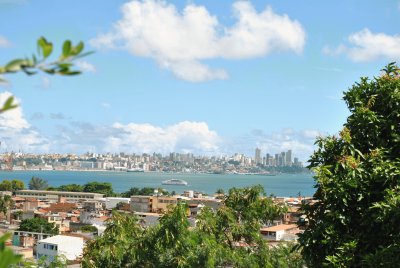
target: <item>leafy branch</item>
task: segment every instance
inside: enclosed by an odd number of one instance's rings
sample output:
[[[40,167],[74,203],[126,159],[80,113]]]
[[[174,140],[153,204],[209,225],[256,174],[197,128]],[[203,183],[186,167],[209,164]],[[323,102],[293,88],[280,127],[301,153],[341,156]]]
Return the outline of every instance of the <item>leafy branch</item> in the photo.
[[[63,42],[61,54],[56,60],[48,62],[49,57],[53,51],[53,44],[42,37],[37,40],[37,55],[33,54],[31,58],[20,58],[12,60],[5,65],[0,67],[0,74],[8,74],[12,73],[23,72],[28,75],[34,75],[41,71],[51,75],[65,75],[69,76],[74,75],[78,75],[82,72],[73,68],[74,66],[73,61],[80,58],[84,57],[93,53],[94,51],[84,52],[84,44],[81,40],[75,47],[69,39]],[[10,110],[18,106],[14,101],[14,97],[10,96],[6,101],[0,111],[0,113]],[[0,82],[7,82],[4,78],[0,77]]]

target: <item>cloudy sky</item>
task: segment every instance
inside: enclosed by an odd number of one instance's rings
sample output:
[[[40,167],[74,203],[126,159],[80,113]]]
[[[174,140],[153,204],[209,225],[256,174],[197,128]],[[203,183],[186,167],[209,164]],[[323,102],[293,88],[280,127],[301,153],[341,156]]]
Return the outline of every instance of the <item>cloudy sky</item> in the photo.
[[[348,114],[345,104],[341,99],[342,93],[363,76],[376,77],[385,64],[400,60],[400,1],[344,1],[292,1],[286,0],[264,1],[217,1],[213,0],[169,1],[148,0],[138,1],[58,1],[0,0],[0,65],[14,58],[27,56],[36,51],[36,41],[41,35],[53,42],[58,52],[64,40],[84,41],[87,49],[96,53],[75,63],[85,73],[76,77],[57,77],[40,74],[30,77],[20,74],[6,75],[8,82],[0,84],[0,103],[13,93],[21,104],[19,109],[0,115],[0,151],[47,152],[71,153],[98,152],[152,153],[189,152],[202,155],[244,153],[252,156],[256,147],[261,148],[263,153],[276,153],[290,148],[304,162],[312,152],[315,137],[319,135],[336,134],[341,128]]]

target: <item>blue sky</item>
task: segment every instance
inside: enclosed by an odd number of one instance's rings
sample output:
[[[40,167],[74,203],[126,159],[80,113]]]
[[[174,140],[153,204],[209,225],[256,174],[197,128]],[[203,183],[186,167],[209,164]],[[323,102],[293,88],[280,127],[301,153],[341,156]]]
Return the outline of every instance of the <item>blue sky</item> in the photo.
[[[263,154],[290,149],[305,162],[311,153],[316,135],[337,134],[348,115],[345,104],[341,99],[342,93],[363,76],[376,77],[385,64],[400,59],[400,1],[141,1],[56,1],[0,0],[0,65],[14,58],[27,56],[36,51],[36,40],[43,35],[60,51],[63,40],[84,41],[88,50],[95,50],[94,54],[76,63],[85,73],[77,77],[58,77],[39,74],[29,78],[22,74],[4,76],[9,82],[0,86],[0,101],[13,93],[21,104],[18,110],[0,115],[1,151],[80,153],[90,152],[165,153],[172,151],[200,154],[231,154],[238,152],[253,156],[255,147],[261,148]]]

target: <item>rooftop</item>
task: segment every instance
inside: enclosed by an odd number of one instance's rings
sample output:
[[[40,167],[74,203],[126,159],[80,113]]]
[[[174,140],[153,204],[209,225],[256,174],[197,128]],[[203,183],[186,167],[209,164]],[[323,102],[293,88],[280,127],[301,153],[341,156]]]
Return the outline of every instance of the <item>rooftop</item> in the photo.
[[[63,194],[80,195],[99,195],[103,196],[105,195],[97,193],[83,192],[77,192],[59,191],[55,191],[37,190],[19,190],[15,192],[18,193],[40,193],[53,194],[58,195]]]
[[[299,227],[295,224],[280,224],[282,225],[278,225],[265,228],[261,228],[261,231],[266,231],[273,232],[285,230],[294,229]]]
[[[66,236],[62,235],[57,235],[55,236],[54,236],[38,241],[40,243],[58,244],[67,243],[71,243],[71,244],[83,241],[83,238],[79,237]]]

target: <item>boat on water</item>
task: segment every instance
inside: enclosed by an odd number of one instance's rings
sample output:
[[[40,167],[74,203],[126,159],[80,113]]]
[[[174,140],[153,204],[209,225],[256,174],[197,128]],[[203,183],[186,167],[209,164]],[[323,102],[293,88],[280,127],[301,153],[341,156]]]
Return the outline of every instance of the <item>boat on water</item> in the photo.
[[[181,185],[186,186],[189,184],[186,181],[178,179],[169,179],[171,180],[166,180],[161,183],[164,185]]]

